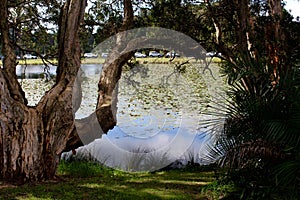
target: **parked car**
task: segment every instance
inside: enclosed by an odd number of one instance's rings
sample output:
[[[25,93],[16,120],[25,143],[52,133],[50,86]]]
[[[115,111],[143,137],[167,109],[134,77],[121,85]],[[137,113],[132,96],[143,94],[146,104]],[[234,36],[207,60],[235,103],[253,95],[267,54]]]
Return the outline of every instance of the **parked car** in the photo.
[[[86,58],[96,58],[99,56],[97,54],[91,53],[85,53],[84,56]]]
[[[206,55],[208,57],[212,57],[221,56],[221,53],[216,53],[218,52],[210,51],[212,52],[207,52]]]
[[[147,56],[145,54],[138,52],[137,52],[133,55],[137,58],[146,58]]]
[[[167,58],[169,58],[172,57],[170,58],[179,57],[181,56],[177,53],[173,51],[174,52],[169,52],[164,56]]]
[[[109,53],[104,52],[105,53],[103,53],[100,55],[104,58],[107,58],[109,54]]]
[[[164,55],[160,53],[155,51],[150,51],[149,54],[150,57],[161,57]]]
[[[37,59],[37,56],[30,54],[25,54],[23,57],[23,59]]]

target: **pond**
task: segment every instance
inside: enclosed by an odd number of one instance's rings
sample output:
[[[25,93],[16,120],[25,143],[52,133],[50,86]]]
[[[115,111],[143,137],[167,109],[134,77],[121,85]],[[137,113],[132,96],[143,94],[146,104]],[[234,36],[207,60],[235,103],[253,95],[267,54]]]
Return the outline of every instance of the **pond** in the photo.
[[[203,78],[203,66],[200,64],[191,64],[184,66],[184,70],[178,71],[178,65],[172,64],[148,64],[146,65],[138,65],[131,69],[124,69],[120,80],[118,89],[117,120],[117,125],[105,135],[100,138],[92,138],[93,142],[77,149],[77,158],[83,157],[96,160],[109,166],[131,171],[150,171],[159,169],[172,163],[179,160],[186,162],[190,159],[200,163],[205,153],[205,148],[210,137],[206,134],[207,126],[202,122],[210,117],[205,114],[211,96],[208,89],[209,84],[213,83],[216,85],[217,81],[210,78],[208,73],[206,79]],[[78,119],[84,118],[93,113],[96,106],[97,96],[97,84],[99,80],[102,65],[89,64],[81,67],[83,72],[81,77],[82,97],[81,106],[74,116]],[[26,78],[20,80],[25,91],[30,105],[35,105],[46,90],[50,88],[53,82],[45,82],[42,78],[32,79],[34,77],[40,77],[44,72],[43,66],[27,66],[24,74]],[[49,71],[51,75],[55,74],[55,67],[50,67]],[[65,159],[72,157],[71,152],[64,154]],[[20,66],[17,72],[24,71],[24,67]]]

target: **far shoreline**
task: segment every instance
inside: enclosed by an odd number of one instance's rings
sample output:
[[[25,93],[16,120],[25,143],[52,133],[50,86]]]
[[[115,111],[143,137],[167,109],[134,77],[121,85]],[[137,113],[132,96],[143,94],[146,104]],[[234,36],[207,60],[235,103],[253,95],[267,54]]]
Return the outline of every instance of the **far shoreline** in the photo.
[[[194,63],[200,61],[198,61],[193,58],[187,58],[185,57],[172,59],[168,58],[156,58],[148,57],[146,58],[137,58],[133,59],[133,62],[137,62],[141,64],[168,64],[170,63],[181,64],[188,61]],[[44,65],[44,63],[42,59],[29,59],[25,60],[17,60],[18,65]],[[82,58],[81,60],[81,64],[102,64],[105,62],[105,58]],[[219,57],[215,57],[207,57],[206,60],[213,63],[219,63],[223,61]],[[57,59],[49,59],[48,62],[44,61],[49,65],[57,65],[58,62]],[[2,61],[0,59],[0,65],[2,65]]]

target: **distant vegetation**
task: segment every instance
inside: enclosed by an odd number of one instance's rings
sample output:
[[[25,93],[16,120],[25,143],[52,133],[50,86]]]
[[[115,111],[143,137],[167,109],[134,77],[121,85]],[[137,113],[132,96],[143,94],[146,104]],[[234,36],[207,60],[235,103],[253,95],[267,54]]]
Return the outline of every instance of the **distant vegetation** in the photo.
[[[168,58],[153,58],[147,57],[149,58],[135,58],[137,62],[138,62],[141,64],[153,63],[162,64],[168,64],[169,62],[176,63],[182,63],[188,60],[187,58],[176,58],[175,60],[169,61],[172,59]],[[44,62],[41,60],[43,59],[30,59],[26,60],[19,60],[17,61],[19,65],[44,65]],[[84,64],[102,64],[105,62],[105,58],[101,58],[97,57],[99,58],[82,58],[81,63]],[[207,58],[207,61],[212,61],[213,63],[217,63],[221,62],[221,59],[217,57],[212,57],[214,58]],[[57,59],[50,59],[49,62],[45,61],[49,64],[52,64],[57,65]],[[194,59],[189,59],[191,63],[197,61]],[[2,61],[0,61],[0,65],[2,65]]]

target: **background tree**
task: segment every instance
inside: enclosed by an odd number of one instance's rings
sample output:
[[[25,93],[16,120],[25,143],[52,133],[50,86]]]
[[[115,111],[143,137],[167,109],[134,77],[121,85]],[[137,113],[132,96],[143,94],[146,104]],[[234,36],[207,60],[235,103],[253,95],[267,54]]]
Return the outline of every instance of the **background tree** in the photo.
[[[226,76],[231,87],[227,94],[230,99],[227,106],[226,121],[223,134],[218,140],[210,156],[217,159],[220,165],[227,168],[227,180],[233,181],[239,189],[236,195],[254,199],[297,198],[299,194],[299,144],[300,140],[299,133],[299,104],[299,44],[300,34],[295,30],[300,24],[292,21],[292,17],[282,8],[281,1],[252,1],[242,0],[233,2],[223,1],[206,1],[208,13],[214,26],[214,33],[213,38],[217,50],[222,53],[224,61],[222,65],[223,72]],[[224,23],[231,25],[230,29],[223,25]],[[229,35],[232,39],[228,40]]]
[[[41,56],[41,54],[57,55],[57,42],[55,42],[57,36],[56,34],[58,25],[60,8],[61,6],[58,1],[42,1],[10,1],[8,4],[9,15],[8,21],[10,29],[10,35],[13,43],[16,50],[17,55],[22,57],[26,53],[32,53]]]
[[[156,26],[178,31],[188,35],[205,46],[208,42],[206,39],[207,33],[205,29],[207,26],[202,22],[205,18],[204,13],[204,8],[203,4],[196,4],[191,1],[187,1],[175,0],[177,1],[165,0],[166,1],[155,0],[157,1],[145,2],[143,7],[138,7],[139,13],[135,18],[135,26],[139,27],[150,26]]]

